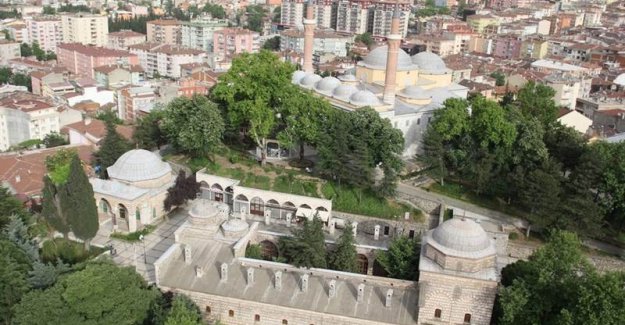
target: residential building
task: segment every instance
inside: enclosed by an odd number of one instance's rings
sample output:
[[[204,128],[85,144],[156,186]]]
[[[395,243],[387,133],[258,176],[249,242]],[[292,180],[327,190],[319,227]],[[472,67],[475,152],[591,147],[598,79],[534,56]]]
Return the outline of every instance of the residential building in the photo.
[[[336,23],[336,31],[341,32],[348,32],[358,34],[364,33],[368,31],[369,6],[370,2],[366,1],[346,0],[340,0],[337,2]]]
[[[108,19],[106,15],[83,13],[65,13],[61,15],[62,24],[63,42],[66,43],[79,43],[85,45],[106,46],[108,43]]]
[[[30,43],[30,40],[27,26],[25,22],[20,20],[17,20],[9,23],[4,24],[4,28],[8,33],[12,40],[19,43]]]
[[[572,128],[581,134],[586,134],[593,123],[593,121],[589,118],[580,113],[575,110],[566,110],[563,114],[558,117],[557,121],[564,125],[564,126]]]
[[[67,125],[62,128],[61,133],[67,135],[69,141],[71,145],[77,145],[86,146],[90,148],[98,148],[105,137],[107,133],[106,123],[98,119],[95,119],[87,116],[82,120]],[[132,137],[134,130],[132,126],[124,125],[116,125],[116,130],[121,136],[127,140],[132,140]]]
[[[108,47],[113,49],[126,50],[128,46],[142,43],[146,42],[146,35],[136,32],[129,30],[121,30],[121,31],[108,34]]]
[[[26,20],[27,30],[28,28],[29,39],[32,43],[36,42],[39,44],[40,48],[46,51],[56,52],[57,45],[63,41],[62,24],[61,19],[56,16],[47,16],[45,17],[37,17]]]
[[[40,70],[38,71],[34,71],[30,74],[31,78],[31,85],[32,93],[36,95],[48,96],[48,94],[44,94],[43,90],[46,85],[63,82],[65,81],[65,77],[63,73],[56,72],[49,70]]]
[[[497,17],[490,15],[472,15],[467,17],[467,22],[472,28],[476,32],[480,34],[483,33],[487,26],[499,26],[499,20]]]
[[[391,22],[395,9],[399,10],[400,15],[399,19],[400,23],[399,30],[402,37],[406,37],[408,31],[409,19],[411,12],[411,4],[408,2],[399,3],[394,1],[390,2],[381,1],[377,2],[374,2],[369,9],[373,16],[370,22],[367,23],[372,27],[367,29],[372,33],[373,36],[385,37],[390,35]],[[371,17],[370,13],[369,17]]]
[[[159,20],[150,21],[146,23],[147,31],[147,41],[151,42],[174,45],[178,45],[181,44],[181,22],[174,19],[157,19]]]
[[[493,39],[493,51],[492,55],[499,58],[510,59],[516,58],[520,57],[522,40],[519,36],[511,34],[512,35],[500,35]]]
[[[523,40],[522,39],[520,53],[520,58],[543,59],[547,56],[548,52],[548,41],[541,37],[531,37]]]
[[[181,45],[185,47],[205,51],[210,53],[213,52],[214,36],[213,38],[214,33],[228,27],[228,19],[215,19],[208,15],[203,16],[188,22],[183,22],[181,28]]]
[[[339,57],[343,57],[347,56],[347,49],[350,47],[354,40],[354,36],[349,33],[341,33],[326,29],[322,30],[318,29],[315,32],[315,36],[313,48],[313,53],[332,53]],[[304,50],[304,33],[302,30],[294,29],[290,29],[280,32],[280,51],[294,51],[302,54]]]
[[[4,96],[0,101],[0,150],[6,150],[12,146],[31,139],[38,139],[42,140],[47,134],[60,131],[60,114],[57,106],[51,104],[35,96],[24,94],[15,93],[13,94],[4,94]],[[23,94],[23,98],[18,97]]]
[[[280,24],[289,27],[302,26],[303,19],[304,15],[304,11],[306,0],[284,0],[281,5],[281,9]]]
[[[125,121],[132,122],[136,121],[136,119],[142,115],[150,112],[157,97],[152,87],[127,87],[117,91],[117,109],[118,117]]]
[[[564,107],[570,110],[574,110],[576,108],[577,98],[589,98],[592,78],[588,77],[581,77],[565,73],[552,73],[552,74],[544,78],[543,82],[555,90],[554,101],[556,105]]]
[[[129,47],[129,51],[139,57],[139,63],[146,73],[146,75],[151,77],[158,76],[173,78],[179,78],[181,75],[180,65],[191,63],[203,63],[206,59],[207,53],[203,51],[174,45],[147,42],[142,44],[133,45]]]
[[[68,105],[72,107],[80,103],[97,103],[98,108],[109,104],[113,104],[115,100],[114,92],[110,90],[99,88],[95,80],[88,78],[81,78],[83,79],[72,80],[70,83],[75,87],[73,92],[65,94],[63,97]]]
[[[0,40],[0,65],[5,66],[9,65],[10,60],[21,57],[20,43],[14,41],[4,40]]]
[[[333,28],[335,22],[334,13],[335,15],[334,0],[319,0],[315,2],[314,12],[315,10],[315,18],[317,21],[317,28]]]
[[[255,53],[260,50],[259,34],[256,32],[241,28],[227,28],[214,32],[213,37],[213,50],[214,56],[220,58],[233,57],[237,54],[246,52],[249,53]]]
[[[101,66],[121,64],[134,65],[139,64],[139,58],[135,55],[127,51],[110,49],[106,48],[92,46],[88,46],[77,43],[63,43],[58,45],[57,58],[58,64],[66,68],[73,74],[93,78],[95,78],[94,68]]]
[[[95,78],[97,84],[108,89],[114,89],[128,85],[140,85],[144,83],[145,77],[143,68],[139,65],[107,65],[94,68]]]

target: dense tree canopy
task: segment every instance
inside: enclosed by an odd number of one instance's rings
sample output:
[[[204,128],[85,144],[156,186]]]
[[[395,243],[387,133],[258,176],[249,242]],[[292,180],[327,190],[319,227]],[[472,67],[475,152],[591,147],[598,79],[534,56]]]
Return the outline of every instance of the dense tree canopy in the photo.
[[[180,170],[178,175],[175,181],[174,185],[167,190],[167,195],[164,201],[164,208],[166,211],[170,211],[172,207],[181,206],[189,200],[195,199],[200,190],[200,184],[196,180],[195,174],[190,175],[187,177],[184,170]]]
[[[164,110],[160,109],[153,109],[150,113],[138,119],[133,136],[134,142],[141,148],[148,150],[156,149],[167,143],[167,138],[160,126],[164,115]]]
[[[76,237],[84,241],[86,250],[89,250],[91,240],[96,234],[99,228],[99,224],[97,207],[95,202],[93,189],[77,155],[73,157],[70,166],[70,171],[67,183],[63,185],[64,190],[67,191],[67,205],[72,208],[66,209],[67,217],[71,227],[72,231]]]
[[[348,222],[347,223],[342,233],[337,240],[335,249],[328,254],[328,267],[335,270],[350,272],[358,272],[357,253],[355,246],[354,247],[355,241],[352,224]]]
[[[115,124],[107,120],[106,125],[107,133],[101,144],[100,148],[94,155],[94,162],[96,166],[98,166],[100,177],[105,179],[109,176],[106,171],[108,167],[112,166],[116,162],[118,158],[130,149],[130,144],[117,132]]]
[[[416,280],[418,277],[420,250],[418,242],[405,236],[395,237],[389,246],[387,251],[379,251],[376,257],[376,259],[388,274],[389,277],[393,278],[409,280]]]
[[[9,189],[0,185],[0,230],[9,223],[9,217],[13,215],[25,215],[26,212],[21,202],[13,196]]]
[[[315,268],[327,268],[326,251],[323,229],[323,223],[320,218],[314,217],[312,221],[304,218],[302,227],[293,230],[293,237],[281,237],[279,241],[279,248],[282,255],[286,258],[288,262],[298,267]]]

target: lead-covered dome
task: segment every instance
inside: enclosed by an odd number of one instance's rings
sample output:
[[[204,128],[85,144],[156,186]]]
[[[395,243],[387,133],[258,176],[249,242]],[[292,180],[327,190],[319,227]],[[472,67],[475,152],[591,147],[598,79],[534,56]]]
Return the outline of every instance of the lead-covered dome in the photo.
[[[292,77],[291,82],[294,84],[299,84],[300,81],[307,75],[306,72],[300,70],[296,70],[292,75]]]
[[[454,218],[443,223],[433,231],[432,238],[435,242],[445,248],[459,252],[472,253],[478,253],[492,248],[491,240],[483,228],[473,220],[465,218]]]
[[[124,153],[115,163],[115,164],[107,169],[109,177],[115,179],[132,182],[150,180],[159,178],[172,172],[169,163],[163,162],[159,156],[149,151],[141,149],[135,149]]]
[[[402,96],[413,99],[428,99],[431,97],[430,96],[422,87],[414,85],[411,85],[401,90],[399,95]]]
[[[330,76],[324,78],[318,82],[317,83],[315,87],[319,92],[327,93],[331,93],[334,89],[341,85],[341,81],[338,79],[334,77]]]
[[[322,79],[322,77],[316,74],[308,74],[299,81],[300,85],[306,88],[310,89],[314,87],[316,83]]]
[[[420,52],[412,57],[412,63],[418,66],[420,70],[428,72],[439,73],[444,73],[447,71],[447,67],[441,57],[431,52]]]
[[[388,46],[382,46],[374,49],[361,61],[363,65],[370,68],[379,69],[386,69],[387,60],[388,54]],[[412,61],[410,57],[407,53],[402,50],[399,50],[398,53],[397,70],[409,70],[415,68]]]
[[[380,105],[380,101],[378,97],[373,93],[371,91],[365,90],[361,90],[351,95],[349,100],[351,104],[358,106],[375,106]]]
[[[625,86],[625,73],[619,75],[614,79],[613,83],[621,86]]]
[[[353,85],[349,84],[342,84],[334,89],[333,92],[333,97],[345,100],[348,100],[351,95],[357,92],[358,92],[358,88]]]

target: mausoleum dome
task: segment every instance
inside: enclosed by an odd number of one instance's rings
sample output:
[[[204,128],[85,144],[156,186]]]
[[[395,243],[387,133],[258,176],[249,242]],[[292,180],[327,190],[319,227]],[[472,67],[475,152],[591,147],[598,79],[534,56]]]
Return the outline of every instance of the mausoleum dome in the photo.
[[[351,104],[358,106],[375,106],[380,105],[380,101],[378,97],[373,93],[371,91],[365,90],[361,90],[351,95],[349,100]]]
[[[388,46],[380,46],[371,51],[361,62],[367,67],[377,69],[386,69],[387,60],[388,54]],[[410,57],[407,53],[400,49],[398,51],[397,70],[409,70],[417,67],[413,67],[413,63]]]
[[[455,251],[469,253],[477,253],[491,248],[492,244],[490,238],[482,227],[473,220],[465,218],[454,218],[444,222],[433,231],[432,238],[435,242],[445,248],[451,249]]]
[[[292,80],[291,80],[293,84],[299,84],[300,81],[307,75],[304,71],[300,70],[296,70],[292,75]]]
[[[159,156],[149,151],[141,149],[135,149],[124,153],[115,163],[115,164],[107,169],[108,174],[110,178],[124,181],[135,182],[157,179],[167,174],[171,173],[171,166],[167,163],[161,160]]]
[[[319,81],[316,85],[316,90],[320,92],[326,93],[330,93],[337,87],[341,85],[341,81],[338,79],[334,77],[330,76],[328,76]]]
[[[419,67],[419,69],[426,72],[443,73],[447,71],[447,67],[441,57],[431,52],[420,52],[412,57],[412,62]]]
[[[310,89],[314,87],[316,83],[322,79],[322,77],[316,74],[308,74],[300,80],[300,85],[306,88]]]

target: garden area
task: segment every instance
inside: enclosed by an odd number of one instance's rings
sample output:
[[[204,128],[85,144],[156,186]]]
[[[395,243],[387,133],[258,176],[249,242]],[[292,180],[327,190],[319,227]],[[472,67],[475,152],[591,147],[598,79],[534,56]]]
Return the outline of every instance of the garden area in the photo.
[[[180,155],[167,155],[164,159],[185,165],[195,171],[205,168],[207,173],[219,176],[240,180],[242,186],[291,194],[329,199],[333,201],[333,209],[337,211],[375,217],[390,219],[396,216],[401,218],[407,210],[415,221],[421,221],[423,217],[422,211],[391,199],[381,198],[369,190],[361,190],[353,186],[341,185],[320,178],[299,168],[281,161],[275,164],[268,161],[263,167],[247,153],[223,146],[210,158],[190,158]]]
[[[101,247],[91,246],[89,251],[85,250],[84,245],[85,244],[61,238],[56,238],[54,239],[45,241],[41,249],[41,258],[44,263],[54,263],[59,259],[64,262],[71,265],[82,262],[99,255],[107,249]]]

